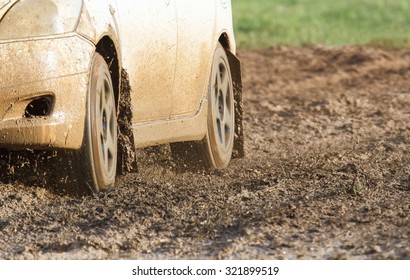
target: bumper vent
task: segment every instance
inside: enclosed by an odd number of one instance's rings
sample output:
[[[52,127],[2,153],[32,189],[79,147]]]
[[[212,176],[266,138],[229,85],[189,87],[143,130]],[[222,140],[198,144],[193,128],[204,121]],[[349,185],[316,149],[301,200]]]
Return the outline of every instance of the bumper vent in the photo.
[[[50,115],[52,111],[54,103],[54,97],[52,96],[42,96],[31,101],[27,106],[25,110],[24,117],[26,118],[45,117]]]

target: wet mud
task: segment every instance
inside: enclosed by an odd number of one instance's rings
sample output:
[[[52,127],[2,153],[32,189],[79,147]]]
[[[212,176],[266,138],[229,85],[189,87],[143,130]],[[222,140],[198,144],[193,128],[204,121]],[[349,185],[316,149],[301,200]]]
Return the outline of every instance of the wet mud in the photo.
[[[410,259],[410,78],[410,50],[383,50],[375,48],[353,46],[337,48],[314,47],[302,48],[279,46],[267,50],[239,52],[242,65],[245,145],[245,158],[233,160],[229,168],[221,171],[192,168],[191,164],[177,161],[168,146],[137,150],[138,173],[119,176],[116,187],[96,194],[80,197],[54,192],[52,183],[44,184],[48,175],[36,172],[31,175],[22,173],[15,166],[28,166],[22,159],[0,158],[0,258],[7,259],[250,259]]]
[[[244,142],[245,140],[244,136],[243,117],[243,85],[242,78],[241,65],[239,59],[228,50],[227,55],[230,65],[233,84],[234,97],[235,103],[235,129],[234,146],[232,156],[232,158],[241,158],[245,157],[245,146]]]
[[[138,171],[137,167],[135,145],[134,136],[132,130],[132,121],[133,113],[132,115],[131,96],[131,89],[128,74],[125,69],[122,69],[121,74],[121,78],[120,97],[119,104],[118,125],[119,129],[118,138],[118,148],[119,154],[118,159],[117,174],[122,175],[129,173],[134,173]]]

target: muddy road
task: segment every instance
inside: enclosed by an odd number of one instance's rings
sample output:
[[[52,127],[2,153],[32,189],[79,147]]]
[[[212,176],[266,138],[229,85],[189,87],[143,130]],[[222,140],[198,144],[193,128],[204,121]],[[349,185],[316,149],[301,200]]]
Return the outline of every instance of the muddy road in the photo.
[[[250,258],[299,259],[410,259],[410,50],[387,51],[365,47],[347,47],[332,49],[322,47],[294,48],[281,46],[266,50],[239,53],[243,63],[246,142],[246,158],[234,160],[227,170],[211,172],[173,160],[167,146],[138,151],[139,173],[120,177],[115,189],[82,198],[62,194],[45,179],[49,173],[20,161],[14,167],[8,166],[8,158],[3,156],[0,161],[0,259],[111,259],[124,258],[165,259],[246,259]],[[39,158],[39,165],[48,161],[52,155]]]

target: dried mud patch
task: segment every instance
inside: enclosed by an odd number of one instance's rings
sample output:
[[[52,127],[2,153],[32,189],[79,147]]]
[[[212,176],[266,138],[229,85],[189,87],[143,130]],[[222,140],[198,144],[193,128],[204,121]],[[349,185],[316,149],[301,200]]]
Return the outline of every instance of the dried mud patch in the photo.
[[[169,147],[165,146],[137,151],[139,173],[122,176],[118,181],[116,188],[90,196],[76,197],[57,193],[41,186],[41,174],[33,181],[15,180],[17,175],[0,177],[0,258],[13,259],[46,259],[163,258],[174,259],[211,258],[234,259],[260,258],[291,259],[410,259],[410,253],[410,132],[409,128],[410,106],[410,54],[407,50],[389,51],[365,47],[326,48],[322,47],[298,48],[281,46],[265,50],[239,53],[243,67],[245,148],[246,158],[234,160],[228,169],[221,171],[211,171],[185,166],[172,158]]]

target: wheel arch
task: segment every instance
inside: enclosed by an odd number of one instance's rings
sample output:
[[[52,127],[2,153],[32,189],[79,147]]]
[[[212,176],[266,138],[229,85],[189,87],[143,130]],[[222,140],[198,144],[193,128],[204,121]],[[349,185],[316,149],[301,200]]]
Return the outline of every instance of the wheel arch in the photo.
[[[223,32],[219,37],[218,42],[223,46],[225,50],[228,50],[232,52],[230,39],[229,38],[228,34],[225,32]]]
[[[118,52],[113,40],[108,36],[103,36],[99,41],[96,46],[96,52],[100,54],[103,57],[109,68],[113,85],[115,97],[116,104],[118,108],[120,97],[120,78],[121,74],[120,69],[120,65]]]

